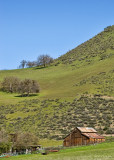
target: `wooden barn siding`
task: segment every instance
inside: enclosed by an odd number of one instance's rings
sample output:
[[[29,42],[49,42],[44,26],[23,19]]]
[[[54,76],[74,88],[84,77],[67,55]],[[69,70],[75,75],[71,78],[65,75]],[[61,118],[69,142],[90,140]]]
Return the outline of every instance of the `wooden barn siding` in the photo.
[[[70,146],[81,145],[85,145],[89,143],[89,138],[87,138],[87,137],[82,135],[80,132],[81,131],[76,130],[75,131],[70,134],[70,135],[65,138],[63,145],[66,146]]]
[[[90,144],[99,143],[104,141],[106,140],[102,139],[89,138],[83,135],[82,135],[80,131],[76,129],[76,130],[72,132],[69,136],[66,137],[63,143],[63,145],[67,147],[68,146],[73,146],[82,145],[86,145]]]

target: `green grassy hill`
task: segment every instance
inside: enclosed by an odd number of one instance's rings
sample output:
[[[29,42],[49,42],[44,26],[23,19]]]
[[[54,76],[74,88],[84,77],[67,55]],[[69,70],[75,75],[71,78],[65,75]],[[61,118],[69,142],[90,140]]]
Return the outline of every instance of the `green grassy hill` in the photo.
[[[82,64],[85,60],[85,62],[90,63],[93,61],[93,57],[97,57],[101,60],[105,59],[113,55],[112,51],[114,48],[114,25],[112,26],[106,27],[103,32],[100,33],[91,39],[82,44],[68,52],[64,55],[58,58],[61,62],[65,64],[67,63],[71,63],[75,61],[83,61],[81,62]]]
[[[33,131],[42,138],[54,138],[59,139],[63,137],[68,134],[71,129],[76,126],[92,126],[99,130],[103,132],[111,133],[113,126],[113,116],[114,96],[114,26],[105,28],[105,30],[86,42],[84,43],[55,60],[55,61],[52,65],[45,68],[37,68],[39,67],[22,69],[0,71],[0,81],[2,81],[4,77],[9,76],[14,76],[18,77],[22,79],[28,78],[33,79],[38,81],[40,85],[41,91],[39,94],[28,97],[19,97],[18,94],[13,94],[7,93],[0,91],[0,127],[4,127],[10,132],[15,131],[19,129]],[[100,95],[101,97],[96,96]]]

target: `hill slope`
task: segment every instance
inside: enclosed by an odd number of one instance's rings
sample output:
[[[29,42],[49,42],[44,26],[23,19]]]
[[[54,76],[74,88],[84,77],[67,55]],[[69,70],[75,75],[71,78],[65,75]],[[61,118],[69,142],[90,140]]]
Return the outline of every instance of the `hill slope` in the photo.
[[[92,126],[99,130],[103,132],[112,133],[113,123],[113,119],[114,113],[112,112],[114,104],[113,95],[114,97],[114,26],[112,26],[107,28],[102,32],[88,41],[82,44],[76,48],[62,56],[57,59],[52,65],[45,68],[31,68],[14,70],[0,71],[0,81],[2,81],[4,77],[9,76],[15,76],[21,78],[21,79],[28,78],[37,80],[39,83],[41,88],[41,92],[37,95],[29,97],[18,97],[18,94],[12,94],[0,92],[0,127],[6,128],[8,132],[16,131],[19,128],[23,130],[34,130],[34,132],[42,138],[54,138],[59,139],[63,137],[68,134],[71,129],[76,126]],[[102,99],[102,97],[96,97],[96,94],[107,97],[111,96],[113,99]]]
[[[64,55],[58,58],[58,60],[62,61],[64,63],[72,63],[74,61],[82,61],[82,64],[85,59],[87,63],[88,61],[90,64],[92,60],[91,58],[95,57],[99,57],[101,61],[102,60],[112,56],[113,55],[112,50],[114,50],[114,25],[112,26],[110,26],[104,29],[104,31],[100,33],[91,39],[87,41],[84,43],[83,43],[77,47],[73,49]]]

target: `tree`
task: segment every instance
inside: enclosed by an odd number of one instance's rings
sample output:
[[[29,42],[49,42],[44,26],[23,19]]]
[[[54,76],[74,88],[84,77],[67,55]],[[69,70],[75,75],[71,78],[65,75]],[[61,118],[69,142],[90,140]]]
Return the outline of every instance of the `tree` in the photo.
[[[47,55],[40,55],[37,59],[37,65],[44,65],[42,66],[46,67],[46,65],[48,65],[53,62],[53,58],[46,54]]]
[[[40,92],[40,88],[38,82],[34,80],[28,79],[22,80],[22,81],[16,77],[5,77],[2,83],[2,90],[6,92],[15,93],[21,93],[23,97],[25,93],[26,94],[27,94],[28,97],[30,93],[38,93]]]
[[[23,97],[25,93],[26,94],[27,94],[28,97],[30,93],[39,93],[40,89],[39,84],[38,85],[37,81],[29,79],[24,79],[26,80],[21,81],[18,88],[18,92],[22,94]]]
[[[36,62],[34,61],[28,61],[26,64],[26,65],[28,68],[35,67],[36,66]]]
[[[23,60],[19,63],[21,63],[19,67],[20,68],[24,68],[26,65],[27,61],[25,60]]]
[[[30,147],[32,145],[37,145],[38,143],[38,137],[37,137],[32,133],[28,132],[22,133],[23,132],[19,132],[18,131],[17,136],[15,143],[14,141],[13,148],[18,150],[22,149],[26,149]]]
[[[0,143],[3,142],[7,142],[8,141],[8,137],[6,131],[2,128],[0,128]]]
[[[0,154],[1,154],[5,152],[9,151],[10,147],[11,147],[11,143],[9,143],[8,138],[8,136],[5,130],[4,129],[0,129]]]
[[[20,81],[17,77],[5,77],[2,83],[2,90],[6,92],[11,92],[11,93],[19,91],[18,90],[18,88]]]

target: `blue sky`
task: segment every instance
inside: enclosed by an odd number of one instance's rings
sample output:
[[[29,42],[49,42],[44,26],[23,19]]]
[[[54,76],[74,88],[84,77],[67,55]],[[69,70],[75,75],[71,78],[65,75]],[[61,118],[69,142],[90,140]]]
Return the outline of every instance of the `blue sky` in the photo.
[[[0,0],[0,69],[16,69],[19,65],[21,60],[23,59],[32,61],[37,59],[38,56],[42,54],[48,54],[54,58],[58,57],[70,50],[74,48],[85,41],[91,38],[100,32],[106,27],[114,24],[114,0]]]

